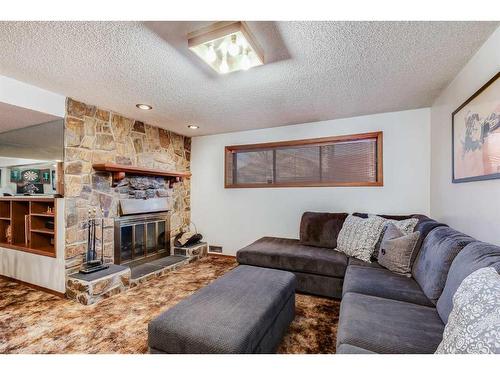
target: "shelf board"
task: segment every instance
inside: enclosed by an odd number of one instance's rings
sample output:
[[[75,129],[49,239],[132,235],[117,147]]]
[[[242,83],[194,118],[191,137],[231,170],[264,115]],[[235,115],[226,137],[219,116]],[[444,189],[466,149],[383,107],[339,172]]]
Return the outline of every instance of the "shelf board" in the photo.
[[[52,235],[54,234],[54,230],[48,229],[30,229],[31,232],[46,234],[52,234]]]
[[[192,174],[189,172],[178,172],[155,169],[139,167],[109,163],[102,163],[100,164],[93,164],[93,170],[100,171],[109,172],[113,174],[113,180],[116,182],[124,178],[126,174],[136,175],[155,176],[170,178],[171,182],[176,181],[176,182],[182,180],[182,178],[189,178]]]
[[[35,202],[54,202],[55,198],[54,197],[46,196],[31,196],[17,195],[15,196],[1,196],[0,198],[0,202],[4,201],[5,202],[11,201],[26,202],[34,201]]]
[[[56,256],[54,247],[50,246],[47,246],[38,248],[34,248],[26,247],[24,243],[20,244],[16,244],[0,243],[0,247],[2,247],[20,251],[22,251],[38,255],[46,256],[55,258]]]
[[[47,217],[52,217],[52,219],[55,215],[54,214],[42,213],[31,213],[31,216]]]
[[[10,217],[0,217],[0,220],[6,220],[10,221],[11,220]]]

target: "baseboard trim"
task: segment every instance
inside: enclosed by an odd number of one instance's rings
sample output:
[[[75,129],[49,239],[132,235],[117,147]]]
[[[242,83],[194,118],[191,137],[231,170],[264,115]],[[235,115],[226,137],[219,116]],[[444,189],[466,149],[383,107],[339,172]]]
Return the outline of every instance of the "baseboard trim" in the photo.
[[[223,257],[227,257],[236,258],[236,256],[235,255],[231,255],[227,254],[219,253],[208,252],[207,254],[210,256]]]
[[[66,298],[65,294],[60,292],[55,291],[48,288],[47,288],[33,284],[20,280],[10,277],[2,275],[0,275],[0,279],[3,279],[8,281],[17,283],[34,289],[54,295],[61,298]]]

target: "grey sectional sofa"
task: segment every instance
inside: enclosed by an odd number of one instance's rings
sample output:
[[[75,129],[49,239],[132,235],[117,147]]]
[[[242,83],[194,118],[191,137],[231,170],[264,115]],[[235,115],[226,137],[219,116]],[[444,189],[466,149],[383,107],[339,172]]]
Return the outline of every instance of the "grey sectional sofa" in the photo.
[[[433,353],[441,341],[444,328],[452,308],[453,295],[464,278],[479,268],[500,264],[500,247],[478,241],[445,225],[422,215],[390,216],[388,218],[400,220],[415,216],[419,221],[415,230],[421,233],[420,249],[414,263],[411,278],[392,273],[375,262],[368,263],[346,256],[330,247],[316,247],[303,244],[301,240],[264,237],[237,252],[237,261],[242,264],[286,270],[294,273],[297,278],[297,291],[301,292],[342,299],[337,334],[337,353]]]

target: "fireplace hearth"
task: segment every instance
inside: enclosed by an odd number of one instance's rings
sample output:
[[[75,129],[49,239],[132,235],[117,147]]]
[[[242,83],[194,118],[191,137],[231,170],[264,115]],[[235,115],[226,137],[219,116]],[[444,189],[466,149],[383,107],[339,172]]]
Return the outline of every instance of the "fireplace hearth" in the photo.
[[[135,266],[170,255],[170,215],[168,211],[168,205],[167,198],[153,198],[151,199],[125,199],[120,201],[120,211],[121,215],[115,219],[114,227],[115,245],[114,263],[124,265],[131,267]]]

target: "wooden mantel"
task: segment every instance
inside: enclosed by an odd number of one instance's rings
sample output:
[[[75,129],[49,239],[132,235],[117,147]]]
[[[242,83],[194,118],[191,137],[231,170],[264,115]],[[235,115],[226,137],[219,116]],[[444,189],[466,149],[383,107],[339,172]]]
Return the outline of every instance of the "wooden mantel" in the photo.
[[[189,178],[192,174],[189,172],[175,172],[162,170],[124,165],[109,163],[100,163],[96,164],[93,164],[93,169],[97,171],[101,171],[108,172],[112,173],[113,177],[113,182],[116,183],[125,178],[126,174],[135,175],[143,175],[148,176],[163,177],[169,180],[170,184],[177,182],[182,181],[183,178]]]

